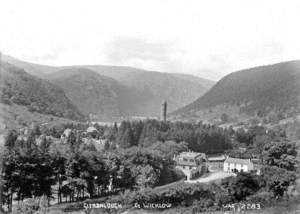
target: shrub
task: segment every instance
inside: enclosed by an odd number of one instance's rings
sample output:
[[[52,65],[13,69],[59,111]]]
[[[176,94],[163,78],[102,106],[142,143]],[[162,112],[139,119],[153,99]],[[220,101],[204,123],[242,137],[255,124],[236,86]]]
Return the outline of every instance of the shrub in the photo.
[[[260,204],[262,206],[266,206],[270,204],[272,202],[273,196],[270,192],[264,191],[263,192],[259,192],[255,194],[248,197],[247,199],[247,203],[251,203]]]
[[[17,205],[16,209],[13,210],[13,214],[32,214],[36,213],[36,210],[37,212],[39,208],[39,204],[37,200],[31,199],[29,199],[19,205]]]
[[[207,210],[216,204],[215,197],[221,190],[219,187],[208,185],[179,183],[181,184],[175,184],[172,186],[168,186],[164,188],[156,188],[152,189],[150,188],[146,188],[142,190],[136,191],[126,191],[121,195],[113,198],[112,201],[115,202],[119,202],[124,204],[133,205],[136,203],[142,204],[153,203],[171,203],[173,207],[182,206],[186,207],[191,206],[194,204],[201,205],[201,210]]]

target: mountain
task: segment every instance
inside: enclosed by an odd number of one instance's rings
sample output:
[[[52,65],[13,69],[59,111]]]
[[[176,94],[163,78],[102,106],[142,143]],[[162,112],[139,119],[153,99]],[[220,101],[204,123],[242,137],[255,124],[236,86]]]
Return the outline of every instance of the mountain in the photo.
[[[165,99],[168,101],[168,111],[170,112],[190,103],[199,97],[198,96],[206,92],[215,82],[191,75],[183,74],[164,73],[123,66],[89,65],[75,66],[66,66],[56,67],[39,65],[23,61],[6,56],[3,59],[23,66],[26,71],[32,74],[48,80],[64,89],[67,95],[74,104],[84,113],[91,113],[100,119],[137,116],[150,117],[156,117],[160,115],[161,102]]]
[[[134,109],[136,110],[130,114],[142,116],[158,116],[160,111],[162,100],[166,99],[168,103],[168,111],[173,111],[195,100],[198,96],[206,91],[213,85],[213,81],[206,80],[190,75],[184,75],[143,70],[129,67],[107,66],[90,66],[89,68],[94,70],[100,74],[113,78],[131,90],[136,92],[136,97]]]
[[[68,118],[76,120],[82,120],[84,117],[79,111],[71,102],[67,97],[62,89],[53,84],[48,81],[38,78],[27,73],[22,69],[13,65],[5,62],[1,64],[1,82],[0,80],[1,103],[9,105],[16,105],[25,106],[29,112],[37,112],[42,114],[46,114],[55,116]]]
[[[84,115],[89,115],[95,119],[100,120],[112,120],[122,116],[122,110],[120,107],[120,102],[122,99],[123,92],[127,90],[124,86],[120,85],[117,81],[111,78],[101,75],[91,70],[84,68],[71,68],[67,69],[64,69],[58,72],[54,73],[49,76],[50,81],[55,84],[62,88],[65,92],[67,96],[78,108]]]
[[[162,100],[167,98],[171,111],[179,107],[190,102],[196,97],[194,95],[207,89],[195,81],[177,77],[172,74],[167,74],[156,72],[137,72],[131,71],[129,72],[122,70],[118,72],[108,72],[109,69],[105,69],[104,72],[94,69],[95,71],[85,68],[70,67],[48,75],[49,80],[63,89],[70,100],[85,114],[90,114],[99,120],[113,120],[122,117],[139,116],[154,117],[159,116]],[[116,79],[108,77],[108,73]],[[127,74],[123,77],[123,71]],[[103,76],[101,73],[107,74]]]
[[[55,71],[59,69],[59,68],[51,66],[43,65],[36,64],[23,61],[7,55],[2,54],[1,56],[1,60],[17,67],[22,68],[28,73],[35,76],[42,78],[49,73],[55,72]]]
[[[223,78],[218,82],[207,92],[202,96],[190,104],[172,113],[171,115],[178,118],[193,115],[196,117],[200,115],[204,112],[208,113],[217,110],[221,113],[230,107],[233,107],[237,109],[239,113],[250,115],[258,114],[261,116],[271,113],[290,114],[298,112],[300,97],[300,61],[290,61],[276,64],[257,67],[252,68],[231,73]]]
[[[155,78],[156,79],[163,79],[162,76],[165,75],[170,75],[173,77],[180,78],[178,79],[189,81],[197,84],[201,84],[202,87],[206,88],[210,88],[214,85],[214,81],[213,81],[196,76],[188,74],[176,73],[165,73],[154,71],[152,71],[136,68],[125,66],[118,66],[96,65],[86,65],[88,66],[84,66],[99,73],[103,75],[108,76],[119,81],[124,84],[127,85],[131,86],[133,81],[135,81],[135,78],[139,78],[141,74],[146,74]]]

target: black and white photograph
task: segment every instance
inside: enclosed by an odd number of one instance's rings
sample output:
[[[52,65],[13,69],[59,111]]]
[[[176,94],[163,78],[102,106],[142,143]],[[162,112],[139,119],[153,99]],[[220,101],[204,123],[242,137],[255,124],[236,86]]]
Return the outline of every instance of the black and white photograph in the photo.
[[[300,214],[300,1],[295,0],[0,0],[0,214],[243,214]]]

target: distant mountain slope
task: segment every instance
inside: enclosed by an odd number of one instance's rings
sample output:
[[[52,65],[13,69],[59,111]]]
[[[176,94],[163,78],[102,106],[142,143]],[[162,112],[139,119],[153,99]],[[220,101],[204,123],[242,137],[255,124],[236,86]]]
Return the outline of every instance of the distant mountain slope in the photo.
[[[86,65],[88,66],[84,66],[101,74],[112,78],[117,80],[126,85],[132,86],[131,82],[135,81],[135,77],[140,78],[141,74],[147,74],[148,78],[150,76],[154,78],[155,78],[155,80],[159,79],[163,80],[165,76],[170,76],[195,83],[201,85],[202,87],[207,89],[212,87],[213,86],[215,82],[207,79],[201,78],[200,77],[188,74],[176,73],[166,73],[162,72],[152,71],[141,69],[125,66],[117,66],[95,65]]]
[[[290,108],[294,109],[299,107],[300,89],[300,61],[291,61],[270,65],[257,67],[235,72],[228,75],[223,78],[212,87],[209,91],[192,103],[172,113],[172,115],[180,115],[198,111],[214,107],[218,105],[236,106],[240,107],[240,111],[250,114],[256,112],[267,113],[271,111],[283,112]]]
[[[3,55],[2,53],[2,61],[3,61],[16,66],[17,67],[22,68],[28,73],[35,76],[43,78],[46,74],[54,72],[57,70],[59,70],[59,68],[50,66],[36,64],[23,61],[7,55]]]
[[[24,71],[24,70],[12,65],[8,63],[2,63],[1,72],[0,90],[1,94],[1,102],[7,104],[13,104],[22,105],[27,107],[29,111],[34,112],[38,112],[44,114],[49,114],[60,117],[64,117],[77,120],[83,119],[83,116],[78,110],[70,101],[66,96],[63,90],[56,86],[45,80],[40,79],[29,74]]]
[[[89,69],[83,68],[74,68],[64,69],[49,75],[48,77],[53,83],[58,85],[63,88],[70,100],[85,114],[92,114],[97,118],[103,120],[111,120],[119,117],[138,116],[159,116],[162,100],[167,98],[171,111],[192,100],[191,95],[205,90],[202,86],[189,80],[181,79],[170,74],[159,73],[155,72],[135,73],[127,72],[126,81],[117,81],[109,77],[101,75]]]
[[[203,78],[197,77],[193,75],[178,73],[172,73],[172,75],[183,79],[197,83],[200,83],[203,87],[208,88],[208,89],[212,87],[215,83],[214,81]]]
[[[65,69],[58,72],[54,73],[49,76],[51,82],[61,87],[65,92],[68,97],[78,108],[82,112],[87,115],[95,117],[99,120],[110,120],[115,119],[122,116],[122,111],[119,103],[121,99],[122,94],[122,90],[127,90],[115,80],[111,78],[100,75],[97,73],[88,69],[82,68],[71,68],[69,69]]]
[[[202,94],[206,92],[215,82],[191,75],[166,73],[150,71],[130,67],[122,66],[88,65],[78,66],[68,66],[56,67],[46,66],[29,63],[6,56],[3,60],[7,60],[23,66],[27,72],[50,80],[55,76],[60,77],[55,79],[55,83],[64,89],[71,100],[84,112],[98,112],[100,118],[106,118],[124,116],[136,116],[157,117],[160,113],[161,103],[164,98],[168,101],[168,111],[170,112],[190,103],[196,99]],[[93,94],[90,90],[85,92],[72,89],[79,88],[84,85],[91,88],[91,85],[95,85]],[[96,74],[86,76],[78,74],[87,72],[91,74],[91,70],[102,76],[94,78]],[[76,76],[69,75],[74,71]],[[82,93],[79,97],[75,93]],[[94,98],[87,98],[91,96]]]
[[[134,109],[135,110],[129,114],[141,116],[159,116],[161,103],[164,98],[168,101],[168,111],[171,112],[193,101],[198,98],[198,96],[206,92],[215,83],[212,81],[200,78],[192,75],[167,73],[157,72],[122,66],[87,66],[91,69],[103,75],[111,77],[127,87],[132,91],[136,91],[137,97],[135,101]]]

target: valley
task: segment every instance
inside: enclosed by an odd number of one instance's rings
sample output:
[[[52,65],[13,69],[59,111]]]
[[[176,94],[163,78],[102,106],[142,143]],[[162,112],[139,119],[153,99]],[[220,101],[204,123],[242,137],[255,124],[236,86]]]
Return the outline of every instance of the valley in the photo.
[[[122,66],[103,66],[98,65],[92,66],[88,65],[78,66],[69,66],[53,67],[34,64],[23,61],[4,55],[2,60],[25,70],[25,72],[50,82],[64,89],[66,95],[81,111],[85,116],[91,116],[92,120],[114,121],[126,117],[158,117],[160,113],[160,107],[162,100],[167,99],[169,103],[169,111],[173,111],[190,103],[206,92],[215,82],[187,74],[177,74],[157,72]]]
[[[240,204],[244,201],[261,206],[267,211],[279,199],[282,204],[287,196],[293,199],[300,195],[299,179],[297,175],[299,155],[298,151],[299,139],[299,61],[288,62],[242,70],[227,75],[215,84],[204,79],[182,74],[163,73],[116,66],[71,66],[58,68],[21,62],[16,63],[11,58],[9,62],[2,63],[1,69],[0,140],[3,148],[1,156],[5,161],[3,177],[4,184],[3,195],[3,211],[16,213],[37,208],[45,213],[82,213],[88,204],[102,204],[100,208],[88,208],[92,212],[146,212],[148,207],[137,208],[135,204],[159,204],[162,200],[170,205],[164,212],[201,212],[212,211],[216,213],[232,209],[231,204]],[[107,209],[103,204],[118,204],[119,210]],[[157,213],[162,210],[154,208],[149,213]],[[295,207],[292,199],[287,206]]]

